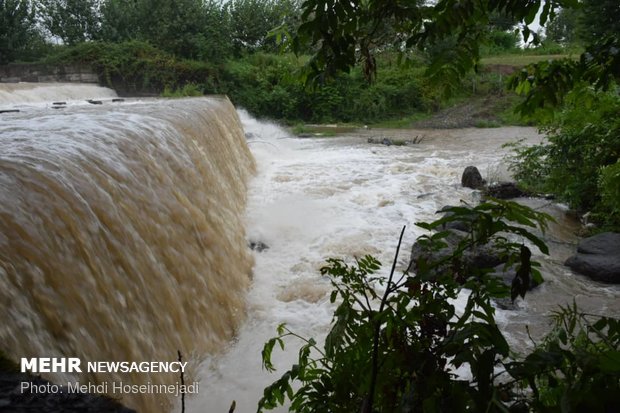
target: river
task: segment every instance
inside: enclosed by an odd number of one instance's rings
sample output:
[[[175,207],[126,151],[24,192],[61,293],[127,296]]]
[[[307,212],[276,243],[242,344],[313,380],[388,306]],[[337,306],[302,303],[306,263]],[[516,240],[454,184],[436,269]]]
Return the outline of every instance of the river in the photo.
[[[463,169],[469,165],[477,166],[485,179],[492,181],[510,179],[504,159],[509,150],[502,145],[522,139],[528,143],[538,143],[542,138],[534,127],[507,127],[484,129],[417,130],[385,130],[361,129],[338,137],[296,138],[277,125],[259,121],[240,111],[249,146],[257,162],[259,174],[251,181],[247,215],[247,229],[250,240],[264,242],[270,249],[255,253],[254,282],[248,296],[248,317],[231,348],[224,356],[209,358],[201,367],[202,389],[200,396],[190,400],[190,412],[227,411],[233,399],[239,412],[253,412],[265,386],[271,383],[295,361],[300,342],[291,339],[285,352],[273,350],[279,372],[270,374],[261,369],[261,349],[265,341],[274,336],[277,325],[283,323],[303,336],[316,338],[319,342],[328,332],[334,306],[329,303],[330,282],[320,277],[319,270],[328,256],[349,259],[371,253],[384,264],[384,272],[389,269],[402,225],[407,227],[397,269],[402,271],[407,267],[410,247],[418,236],[424,233],[415,223],[437,219],[436,211],[447,205],[457,205],[462,201],[475,204],[479,197],[476,191],[461,187],[460,180]],[[530,346],[526,325],[533,337],[541,337],[549,328],[548,316],[560,305],[570,304],[574,299],[582,309],[595,314],[620,314],[620,288],[598,283],[573,273],[561,264],[574,250],[579,224],[566,215],[566,207],[543,200],[522,200],[522,202],[551,214],[556,219],[546,236],[552,257],[537,256],[543,263],[544,284],[517,302],[517,310],[497,310],[497,317],[515,348],[523,350]],[[422,139],[419,144],[404,146],[369,144],[368,138],[378,141],[389,138],[395,141]],[[455,304],[462,309],[466,298],[464,293]]]
[[[414,223],[434,220],[442,206],[478,202],[478,192],[460,186],[461,173],[467,165],[476,165],[488,181],[509,179],[503,144],[521,139],[532,144],[543,139],[534,128],[508,127],[485,129],[417,130],[362,129],[331,137],[296,138],[278,125],[255,119],[223,98],[131,100],[114,103],[115,92],[90,85],[18,85],[0,85],[0,109],[21,110],[0,115],[0,306],[6,319],[0,330],[1,349],[12,358],[68,356],[89,360],[174,360],[179,349],[192,366],[187,380],[200,380],[200,393],[187,399],[187,412],[226,412],[235,399],[238,412],[253,412],[264,387],[280,376],[261,370],[261,348],[282,322],[301,335],[322,340],[328,330],[334,307],[329,301],[330,283],[318,274],[328,257],[351,259],[370,253],[388,267],[392,260],[402,225],[407,227],[397,269],[407,268],[410,247],[423,231]],[[557,219],[546,235],[552,257],[535,256],[543,262],[544,283],[511,310],[497,309],[497,318],[516,350],[525,350],[531,345],[526,327],[535,339],[548,331],[548,316],[559,306],[574,302],[589,313],[620,315],[620,287],[597,283],[573,273],[561,264],[574,250],[579,224],[568,217],[566,207],[543,200],[522,199],[524,203],[547,212]],[[51,380],[175,382],[177,375],[49,375]],[[133,394],[122,401],[145,412],[180,410],[180,399]],[[282,370],[293,364],[300,342],[291,341],[284,352],[275,349],[275,365]],[[367,138],[420,141],[408,146],[373,144]],[[267,244],[265,251],[248,251],[248,242]],[[462,308],[467,297],[465,292],[454,303]],[[101,104],[85,103],[85,99],[101,100]],[[52,104],[66,99],[67,105]]]

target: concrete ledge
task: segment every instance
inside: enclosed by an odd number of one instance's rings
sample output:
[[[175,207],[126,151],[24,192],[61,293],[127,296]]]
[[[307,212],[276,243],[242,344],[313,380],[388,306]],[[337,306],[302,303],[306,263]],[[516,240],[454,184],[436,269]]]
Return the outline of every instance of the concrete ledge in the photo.
[[[0,66],[0,83],[35,82],[59,82],[82,83],[99,83],[98,75],[94,72],[90,66],[84,65],[51,65],[29,64],[10,64],[8,65]]]

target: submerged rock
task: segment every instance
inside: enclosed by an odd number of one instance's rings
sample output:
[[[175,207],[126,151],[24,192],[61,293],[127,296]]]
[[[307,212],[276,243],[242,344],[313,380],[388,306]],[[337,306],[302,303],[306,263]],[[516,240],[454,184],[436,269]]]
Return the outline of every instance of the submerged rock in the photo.
[[[584,239],[578,244],[577,253],[569,258],[564,264],[576,272],[587,276],[594,280],[607,283],[620,284],[620,233],[606,232]]]
[[[269,246],[261,241],[250,241],[249,244],[250,249],[251,249],[258,252],[262,252],[270,248],[269,247]]]
[[[446,247],[436,251],[429,251],[417,242],[413,245],[410,258],[410,263],[408,271],[417,272],[421,261],[428,263],[437,262],[450,257],[468,235],[466,232],[450,228],[448,237],[443,238]],[[494,268],[506,262],[506,258],[497,247],[489,243],[484,245],[479,245],[474,248],[469,248],[464,251],[461,260],[461,264],[465,273],[475,269],[489,269]],[[432,271],[438,274],[450,270],[451,262],[447,262]]]

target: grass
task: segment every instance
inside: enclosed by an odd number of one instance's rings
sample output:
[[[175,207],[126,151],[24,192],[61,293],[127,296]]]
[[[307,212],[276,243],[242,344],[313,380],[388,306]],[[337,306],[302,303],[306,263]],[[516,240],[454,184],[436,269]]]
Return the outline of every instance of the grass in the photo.
[[[485,57],[480,60],[483,65],[502,65],[520,67],[546,60],[554,60],[566,58],[576,58],[575,56],[566,54],[552,54],[542,55],[520,54],[510,54],[506,55],[502,55]]]
[[[356,125],[314,125],[298,124],[291,128],[291,132],[295,135],[312,135],[316,137],[331,137],[336,136],[339,134],[348,133],[355,130],[360,127]]]
[[[392,119],[378,122],[367,125],[373,128],[396,129],[406,129],[411,127],[412,123],[423,120],[429,118],[432,114],[425,112],[416,112],[416,113],[406,116],[399,118]]]
[[[475,125],[476,128],[498,128],[503,125],[502,124],[501,122],[494,120],[490,120],[482,119],[478,121],[477,121]]]

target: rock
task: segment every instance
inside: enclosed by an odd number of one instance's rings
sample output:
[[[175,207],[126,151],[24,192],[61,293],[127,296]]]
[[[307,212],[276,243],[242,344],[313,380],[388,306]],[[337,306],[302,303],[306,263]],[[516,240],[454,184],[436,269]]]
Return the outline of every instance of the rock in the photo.
[[[605,232],[584,239],[578,244],[577,253],[568,259],[564,264],[576,272],[587,276],[594,280],[607,283],[620,284],[620,233]]]
[[[478,169],[474,166],[469,166],[465,168],[465,169],[462,175],[461,182],[462,186],[474,189],[479,189],[483,188],[486,183],[486,181],[482,179],[482,177]]]
[[[102,101],[98,100],[88,99],[87,102],[91,104],[100,105],[104,104],[103,103]]]
[[[124,102],[126,100],[122,98],[114,98],[113,97],[112,102],[116,103],[120,102]]]
[[[498,199],[509,199],[527,196],[531,195],[517,187],[517,184],[513,182],[502,182],[496,184],[490,185],[486,188],[484,192],[486,196],[491,197]]]
[[[268,249],[270,247],[261,241],[250,241],[249,244],[250,249],[251,249],[258,252],[262,252]]]
[[[391,139],[387,138],[377,138],[369,137],[367,140],[368,143],[375,144],[382,144],[388,146],[390,146],[394,144],[394,143]]]
[[[457,220],[448,222],[443,225],[443,229],[454,229],[460,231],[466,232],[470,231],[471,227],[471,223],[464,220]],[[443,212],[443,217],[449,217],[455,214],[448,210],[454,206],[448,205],[442,208],[439,212]]]
[[[447,237],[442,240],[448,245],[437,251],[430,252],[417,242],[413,244],[408,271],[413,272],[417,272],[419,264],[421,260],[431,263],[436,262],[451,256],[458,247],[460,242],[464,240],[468,235],[466,232],[450,229]],[[479,245],[474,248],[470,248],[464,251],[460,265],[467,273],[474,269],[489,269],[494,268],[506,262],[506,258],[497,248],[490,244]],[[447,262],[434,270],[435,275],[450,270],[451,263]]]
[[[5,113],[18,113],[21,111],[17,109],[8,109],[6,110],[0,110],[0,114]]]
[[[52,102],[52,105],[66,105],[66,102],[62,101],[58,101],[56,102]]]

